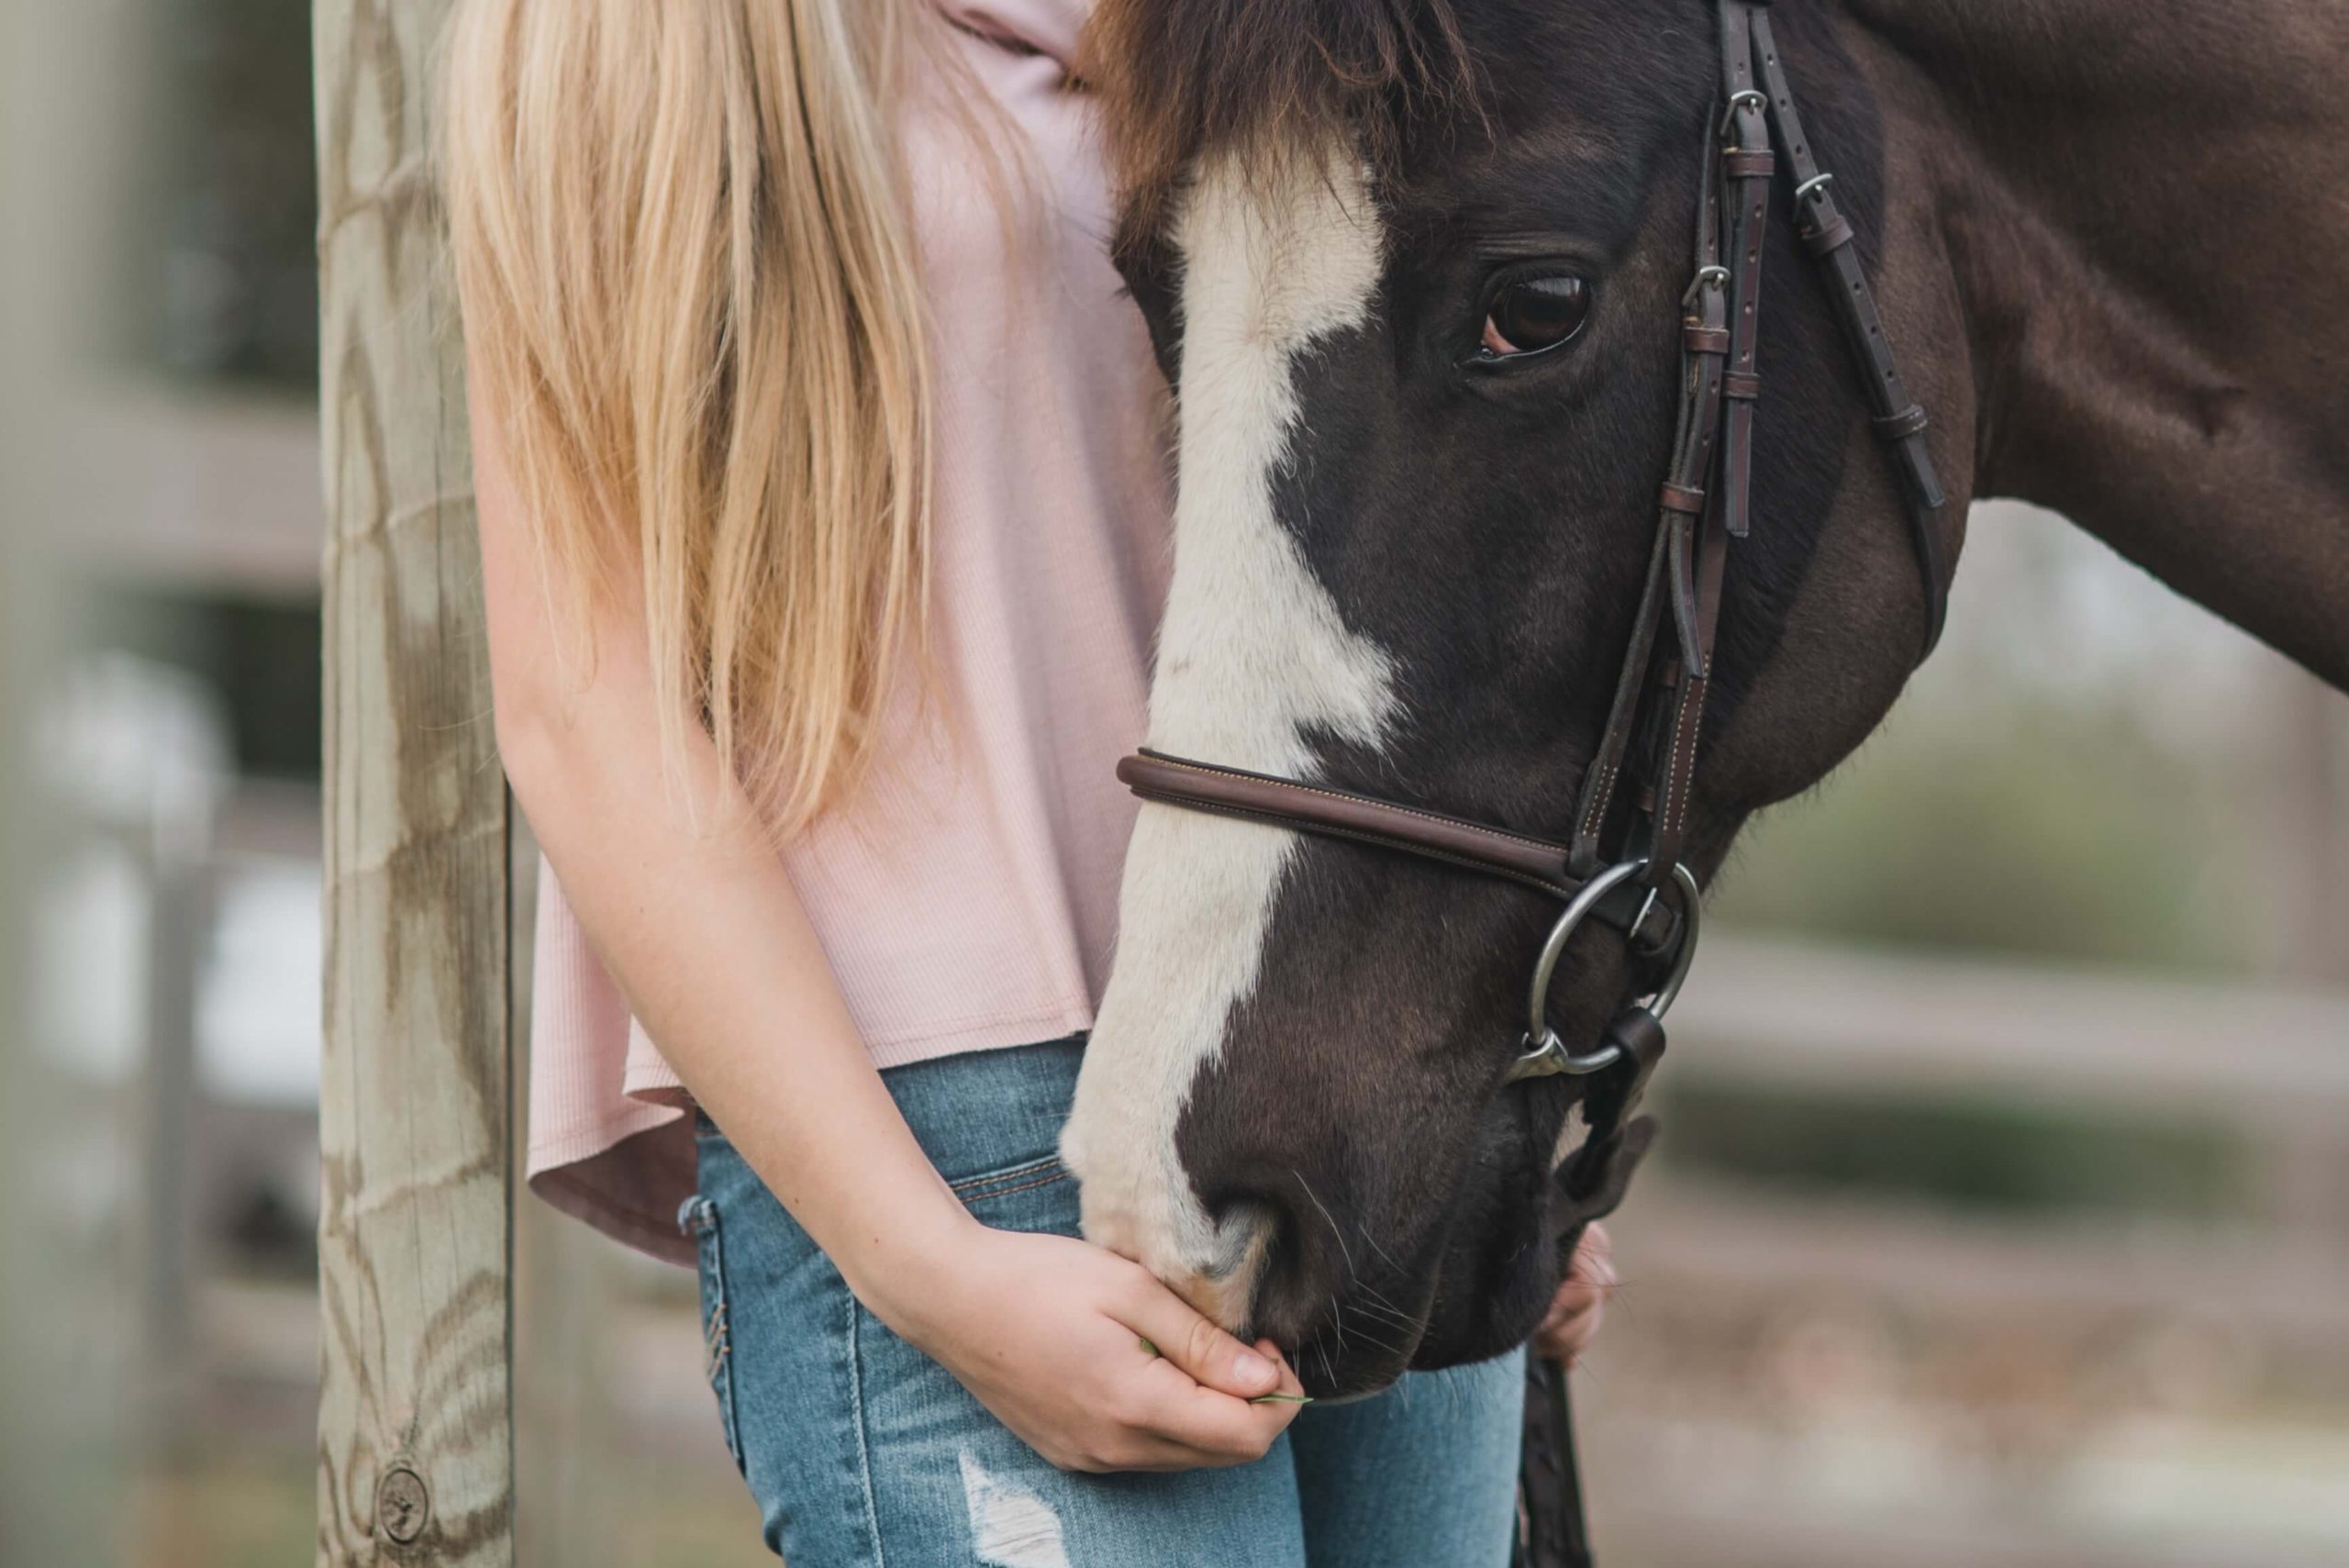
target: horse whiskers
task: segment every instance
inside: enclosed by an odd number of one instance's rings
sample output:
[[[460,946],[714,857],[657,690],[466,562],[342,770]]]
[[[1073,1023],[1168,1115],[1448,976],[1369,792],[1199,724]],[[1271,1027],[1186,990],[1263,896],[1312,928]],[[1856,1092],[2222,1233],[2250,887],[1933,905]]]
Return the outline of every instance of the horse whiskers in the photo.
[[[1340,1250],[1350,1277],[1358,1278],[1359,1273],[1354,1263],[1342,1229],[1324,1205],[1320,1201],[1300,1172],[1292,1167],[1290,1173],[1301,1189],[1330,1227]]]
[[[1384,1261],[1399,1274],[1406,1273],[1399,1262],[1378,1242],[1373,1233],[1365,1226],[1362,1232],[1364,1241]]]
[[[1300,1172],[1292,1168],[1290,1173],[1330,1229],[1345,1264],[1348,1281],[1364,1293],[1400,1324],[1408,1326],[1412,1319],[1365,1279],[1352,1254],[1343,1230]],[[1402,1270],[1365,1228],[1361,1232],[1363,1240],[1400,1273]]]
[[[1404,1348],[1375,1334],[1366,1333],[1362,1336],[1375,1348],[1392,1353],[1402,1353]],[[1341,1349],[1344,1341],[1342,1331],[1338,1329],[1338,1320],[1342,1315],[1345,1307],[1341,1303],[1332,1307],[1332,1325]],[[1400,1326],[1408,1327],[1408,1322]]]
[[[1357,1309],[1373,1313],[1399,1327],[1409,1328],[1414,1324],[1410,1316],[1386,1299],[1372,1286],[1356,1281],[1366,1298],[1356,1303]]]
[[[1349,1308],[1399,1331],[1404,1336],[1415,1336],[1422,1325],[1364,1277],[1349,1246],[1345,1231],[1300,1172],[1292,1167],[1290,1173],[1309,1202],[1330,1228],[1345,1269],[1345,1284],[1353,1292],[1351,1301],[1343,1291],[1331,1298],[1330,1333],[1339,1351],[1343,1352],[1347,1337],[1342,1318]],[[1389,1355],[1408,1355],[1407,1346],[1397,1339],[1364,1331],[1358,1321],[1356,1333],[1372,1347]],[[1364,1228],[1361,1233],[1366,1244],[1399,1273],[1399,1265]],[[1332,1374],[1329,1345],[1318,1347],[1326,1374]]]

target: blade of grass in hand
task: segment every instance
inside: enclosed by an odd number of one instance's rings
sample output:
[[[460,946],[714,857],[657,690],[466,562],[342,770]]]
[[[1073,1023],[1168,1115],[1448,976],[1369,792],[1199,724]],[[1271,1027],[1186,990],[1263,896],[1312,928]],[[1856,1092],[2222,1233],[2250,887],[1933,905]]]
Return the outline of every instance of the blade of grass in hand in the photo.
[[[1251,1398],[1250,1404],[1283,1403],[1302,1406],[1313,1403],[1312,1396],[1275,1392]],[[1163,1353],[1148,1337],[1141,1337],[1137,1340],[1141,1349],[1152,1357],[1162,1357]]]

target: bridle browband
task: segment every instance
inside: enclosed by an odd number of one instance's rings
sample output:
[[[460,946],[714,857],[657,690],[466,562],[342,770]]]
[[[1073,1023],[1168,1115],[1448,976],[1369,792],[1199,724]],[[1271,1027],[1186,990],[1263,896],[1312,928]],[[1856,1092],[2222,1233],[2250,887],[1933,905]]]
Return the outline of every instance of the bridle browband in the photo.
[[[1563,1262],[1588,1221],[1611,1211],[1648,1140],[1648,1122],[1630,1118],[1665,1042],[1660,1023],[1692,961],[1698,928],[1698,883],[1681,861],[1702,714],[1710,684],[1727,552],[1749,533],[1754,408],[1763,390],[1756,358],[1770,187],[1786,156],[1798,234],[1817,262],[1861,378],[1876,430],[1898,468],[1926,601],[1920,661],[1936,646],[1945,619],[1947,570],[1937,515],[1946,501],[1925,440],[1929,417],[1906,389],[1847,222],[1805,131],[1775,41],[1766,0],[1717,0],[1723,87],[1707,131],[1692,278],[1683,299],[1681,398],[1651,553],[1608,717],[1581,782],[1571,834],[1564,843],[1335,788],[1142,750],[1119,762],[1118,776],[1144,800],[1386,848],[1534,889],[1566,901],[1534,966],[1524,1045],[1503,1082],[1557,1074],[1593,1075],[1583,1100],[1587,1137],[1561,1167],[1554,1240]],[[1535,1359],[1529,1393],[1523,1561],[1531,1568],[1586,1568],[1591,1561],[1575,1473],[1563,1374]],[[1594,915],[1622,929],[1633,954],[1671,962],[1658,988],[1624,1005],[1590,1053],[1571,1053],[1545,1019],[1551,977],[1575,931]],[[1631,818],[1612,858],[1601,850],[1627,764],[1636,759],[1648,785],[1629,800]]]

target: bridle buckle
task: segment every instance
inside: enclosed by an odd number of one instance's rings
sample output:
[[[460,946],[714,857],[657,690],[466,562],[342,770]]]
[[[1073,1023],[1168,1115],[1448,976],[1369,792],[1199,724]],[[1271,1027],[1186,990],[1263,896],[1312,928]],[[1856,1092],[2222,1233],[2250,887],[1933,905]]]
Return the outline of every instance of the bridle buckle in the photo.
[[[1718,135],[1726,136],[1733,126],[1736,117],[1742,108],[1750,108],[1758,113],[1766,109],[1767,96],[1758,89],[1747,88],[1732,94],[1728,99]]]
[[[1732,279],[1728,267],[1709,263],[1698,270],[1682,298],[1682,306],[1685,311],[1694,308],[1702,292],[1709,287],[1717,289],[1725,288]]]

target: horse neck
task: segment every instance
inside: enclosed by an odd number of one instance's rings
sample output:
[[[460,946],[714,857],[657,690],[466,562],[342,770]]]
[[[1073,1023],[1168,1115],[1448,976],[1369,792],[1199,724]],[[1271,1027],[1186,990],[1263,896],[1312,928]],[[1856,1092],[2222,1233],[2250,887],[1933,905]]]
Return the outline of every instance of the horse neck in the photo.
[[[2349,6],[2275,0],[1844,0],[1853,39],[1888,118],[1887,199],[1929,208],[1898,216],[1939,232],[1965,323],[1976,404],[1976,492],[2019,496],[2058,509],[2176,589],[2273,644],[2337,686],[2349,687],[2349,388],[2337,365],[2349,215],[2335,163],[2349,137],[2349,102],[2336,68],[2349,54]]]

